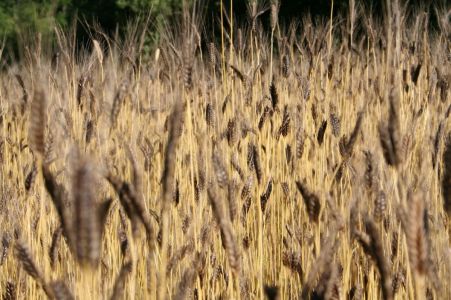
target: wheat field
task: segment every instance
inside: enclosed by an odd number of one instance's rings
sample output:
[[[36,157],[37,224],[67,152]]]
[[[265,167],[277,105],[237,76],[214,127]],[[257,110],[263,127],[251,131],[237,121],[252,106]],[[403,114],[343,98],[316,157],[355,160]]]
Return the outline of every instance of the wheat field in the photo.
[[[226,7],[217,19],[222,24],[220,33],[205,33],[200,6],[187,7],[177,26],[149,29],[148,23],[131,25],[126,38],[110,37],[97,28],[91,28],[91,42],[77,52],[73,31],[55,28],[56,46],[49,47],[36,35],[24,48],[22,61],[5,65],[0,74],[0,296],[4,299],[285,299],[449,299],[451,295],[451,121],[451,32],[449,7],[437,7],[429,12],[408,10],[393,0],[382,19],[373,18],[351,1],[347,18],[318,19],[307,16],[286,27],[278,21],[278,3],[249,2],[249,21],[239,25]],[[161,38],[157,49],[145,53],[145,35],[151,30],[160,30]],[[434,30],[428,29],[433,15],[438,22]],[[266,10],[270,15],[268,22],[260,17]]]

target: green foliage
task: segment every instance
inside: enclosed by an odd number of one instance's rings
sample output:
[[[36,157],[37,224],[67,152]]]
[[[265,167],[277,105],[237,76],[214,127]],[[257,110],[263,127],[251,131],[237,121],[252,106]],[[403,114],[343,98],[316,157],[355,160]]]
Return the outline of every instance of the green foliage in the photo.
[[[106,32],[113,32],[117,28],[124,28],[128,21],[139,17],[146,18],[150,12],[155,25],[161,24],[164,19],[172,16],[180,10],[182,5],[182,0],[70,0],[4,0],[0,2],[0,39],[4,39],[9,43],[15,45],[17,40],[20,36],[28,33],[39,32],[44,36],[49,36],[53,31],[54,25],[60,25],[64,26],[71,23],[75,16],[82,21],[94,22],[98,22]],[[78,29],[82,29],[81,25]]]
[[[150,12],[152,17],[153,23],[158,28],[160,28],[164,20],[173,17],[176,13],[181,11],[182,7],[182,0],[116,0],[117,8],[128,11],[130,16],[134,18],[138,17],[145,18],[147,17]],[[155,40],[159,38],[159,32],[152,32],[150,38],[151,40]]]
[[[127,8],[131,9],[134,13],[140,13],[145,12],[151,9],[155,12],[162,15],[169,15],[173,9],[180,9],[182,5],[182,0],[116,0],[118,7],[123,8]]]
[[[160,4],[161,1],[157,0],[117,0],[116,2],[118,7],[123,8],[128,8],[135,12],[138,12],[147,10],[154,6],[156,5],[154,4]]]
[[[60,24],[64,24],[68,21],[66,14],[65,9],[71,0],[45,0],[35,1],[27,0],[21,1],[5,0],[0,2],[0,35],[8,40],[16,38],[18,34],[22,34],[29,31],[34,32],[40,32],[43,34],[49,34],[56,23]]]

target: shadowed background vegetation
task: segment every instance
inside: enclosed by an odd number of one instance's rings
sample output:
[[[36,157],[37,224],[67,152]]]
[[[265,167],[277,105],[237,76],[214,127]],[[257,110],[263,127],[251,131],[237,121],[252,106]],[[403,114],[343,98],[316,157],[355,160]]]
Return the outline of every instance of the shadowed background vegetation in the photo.
[[[95,25],[108,35],[124,34],[132,21],[142,22],[149,16],[154,29],[161,26],[165,19],[170,23],[180,14],[183,2],[182,0],[101,0],[97,1],[81,0],[2,0],[0,4],[0,36],[7,51],[3,58],[21,58],[20,49],[22,45],[29,43],[29,37],[37,32],[41,33],[44,42],[54,42],[55,37],[54,32],[55,25],[65,28],[75,27],[78,48],[84,47],[89,39],[89,26]],[[329,17],[332,9],[332,0],[286,0],[281,2],[279,17],[281,23],[288,24],[294,20],[298,20],[305,14],[311,14],[313,18]],[[206,18],[205,31],[218,30],[219,22],[220,0],[205,0],[203,6]],[[359,5],[367,12],[377,17],[382,15],[385,1],[380,0],[360,1]],[[408,2],[409,10],[416,11],[419,7],[432,13],[431,6],[440,2],[429,0],[425,1],[413,0]],[[235,1],[232,5],[237,22],[242,22],[246,17],[246,1]],[[345,16],[349,10],[348,1],[333,1],[333,16]],[[160,37],[156,30],[148,34],[148,44],[154,45]],[[230,0],[225,0],[223,3],[225,10],[230,11]],[[262,15],[263,20],[269,20],[270,14],[269,10]],[[433,18],[430,23],[433,27],[436,22]]]

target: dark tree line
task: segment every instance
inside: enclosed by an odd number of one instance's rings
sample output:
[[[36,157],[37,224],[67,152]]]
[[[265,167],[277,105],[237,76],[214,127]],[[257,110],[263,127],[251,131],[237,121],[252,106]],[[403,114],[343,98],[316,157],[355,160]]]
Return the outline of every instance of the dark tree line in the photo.
[[[138,18],[145,19],[150,13],[153,26],[161,24],[163,20],[171,20],[181,14],[183,0],[31,0],[1,0],[0,5],[0,43],[6,44],[6,48],[14,52],[26,43],[26,37],[32,36],[36,32],[40,32],[46,41],[53,41],[54,25],[58,25],[69,28],[78,21],[77,30],[78,44],[83,45],[89,38],[86,29],[86,24],[96,24],[107,34],[123,33],[127,23]],[[332,0],[280,0],[279,20],[281,24],[288,24],[293,21],[300,20],[305,14],[311,14],[314,20],[329,17],[332,9]],[[206,32],[218,32],[220,5],[220,0],[203,0],[205,17]],[[434,26],[433,5],[440,5],[449,9],[448,0],[411,0],[407,2],[403,0],[399,0],[400,4],[408,3],[408,9],[414,15],[416,10],[421,9],[431,12],[432,19],[431,26]],[[244,24],[247,19],[247,3],[252,0],[222,0],[225,11],[230,15],[230,5],[233,1],[234,15],[238,24]],[[383,17],[387,0],[356,0],[357,6],[367,14],[372,14],[376,17]],[[346,16],[349,11],[349,0],[334,0],[333,9],[335,17]],[[270,14],[269,10],[260,17],[265,27],[269,22]],[[154,36],[150,39],[155,40],[159,36]],[[267,5],[273,0],[266,0]]]

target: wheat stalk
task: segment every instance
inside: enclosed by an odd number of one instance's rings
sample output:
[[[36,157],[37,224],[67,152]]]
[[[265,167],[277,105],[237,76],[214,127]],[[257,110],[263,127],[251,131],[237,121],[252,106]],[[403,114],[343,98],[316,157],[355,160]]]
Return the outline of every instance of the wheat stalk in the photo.
[[[44,157],[45,153],[45,132],[47,121],[47,101],[45,93],[42,89],[36,89],[33,95],[33,99],[31,105],[29,125],[28,132],[30,137],[28,137],[30,145],[34,151],[42,157]]]

